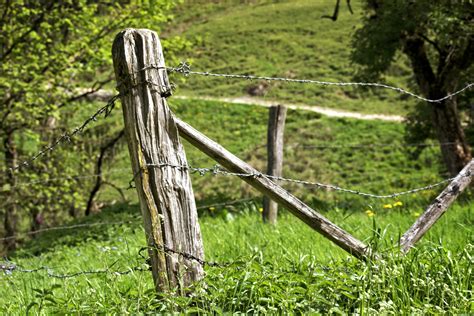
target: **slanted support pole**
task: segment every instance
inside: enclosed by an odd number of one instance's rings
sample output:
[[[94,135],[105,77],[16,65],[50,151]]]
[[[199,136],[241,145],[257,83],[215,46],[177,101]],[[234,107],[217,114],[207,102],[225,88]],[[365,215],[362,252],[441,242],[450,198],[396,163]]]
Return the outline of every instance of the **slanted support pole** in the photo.
[[[270,175],[280,177],[282,176],[283,158],[283,148],[284,144],[283,137],[287,108],[280,105],[269,107],[269,116],[267,136],[267,154],[268,158],[267,165],[267,174]],[[278,211],[278,204],[274,201],[265,196],[263,202],[263,211],[262,216],[264,221],[274,225],[277,221]]]
[[[474,159],[472,159],[442,192],[437,196],[435,200],[400,239],[400,247],[402,252],[406,253],[413,247],[416,242],[420,240],[423,236],[436,222],[447,210],[451,204],[455,201],[458,195],[466,189],[471,182],[474,172]]]
[[[187,169],[170,167],[154,168],[148,165],[165,164],[180,166],[187,165],[184,149],[181,144],[175,122],[166,100],[171,93],[160,42],[156,32],[144,29],[126,29],[116,36],[112,50],[116,79],[122,103],[125,126],[135,183],[143,217],[153,277],[156,289],[160,292],[178,289],[182,290],[203,277],[203,268],[198,261],[186,256],[178,255],[177,252],[184,253],[200,259],[204,259],[202,242],[196,207],[189,174]]]
[[[255,177],[243,176],[242,179],[289,211],[305,223],[340,247],[356,257],[360,259],[366,259],[372,255],[370,247],[366,245],[315,211],[277,184],[258,172],[258,171],[231,153],[217,143],[201,133],[186,123],[176,118],[175,119],[180,135],[201,151],[218,162],[227,169],[232,172],[250,174],[255,174]]]

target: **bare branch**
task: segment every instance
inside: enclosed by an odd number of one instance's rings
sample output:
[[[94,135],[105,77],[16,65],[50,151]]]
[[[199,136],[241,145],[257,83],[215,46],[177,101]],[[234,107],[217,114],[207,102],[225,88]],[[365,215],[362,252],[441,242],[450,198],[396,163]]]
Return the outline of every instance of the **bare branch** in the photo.
[[[336,21],[338,17],[339,12],[340,0],[337,0],[336,3],[334,11],[332,16],[326,15],[321,16],[321,18],[327,18],[333,20],[331,21]]]

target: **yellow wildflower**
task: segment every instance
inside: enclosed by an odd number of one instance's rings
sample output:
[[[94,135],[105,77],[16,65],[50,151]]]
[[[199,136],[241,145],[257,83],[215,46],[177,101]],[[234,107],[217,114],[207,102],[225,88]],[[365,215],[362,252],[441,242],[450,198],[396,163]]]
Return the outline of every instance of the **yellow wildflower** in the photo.
[[[400,201],[398,201],[393,204],[394,207],[403,206],[403,203]]]
[[[384,207],[383,208],[387,209],[391,209],[392,208],[392,204],[386,204],[382,206]]]
[[[260,213],[263,213],[263,208],[260,208],[258,209]]]
[[[376,214],[372,211],[370,210],[368,210],[364,213],[366,213],[368,217],[372,217]]]

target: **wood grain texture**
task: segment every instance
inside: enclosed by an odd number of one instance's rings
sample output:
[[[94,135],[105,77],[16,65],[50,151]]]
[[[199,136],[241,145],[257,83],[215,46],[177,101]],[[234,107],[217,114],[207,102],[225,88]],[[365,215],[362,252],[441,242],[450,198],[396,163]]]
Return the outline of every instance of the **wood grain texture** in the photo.
[[[269,112],[269,117],[267,135],[267,153],[268,157],[267,170],[267,174],[274,176],[282,177],[283,160],[284,130],[287,108],[280,105],[270,107]],[[263,211],[262,216],[264,221],[274,225],[277,221],[278,211],[278,204],[274,201],[265,196],[263,200]]]
[[[202,239],[197,217],[197,212],[189,174],[187,170],[169,167],[161,168],[149,168],[149,164],[169,163],[175,165],[187,165],[184,149],[180,143],[177,129],[171,112],[165,98],[172,94],[165,67],[160,40],[155,32],[143,29],[126,29],[117,35],[112,48],[115,72],[122,103],[128,145],[148,243],[153,276],[157,290],[162,291],[185,288],[203,277],[203,268],[199,263],[169,252],[165,254],[162,250],[167,248],[188,254],[204,260]]]
[[[401,251],[405,253],[409,251],[413,247],[416,242],[420,240],[423,236],[436,222],[447,210],[461,192],[462,192],[468,187],[471,182],[474,171],[474,159],[472,159],[453,180],[436,198],[432,204],[430,204],[426,210],[400,239],[400,243]]]
[[[275,183],[264,176],[259,177],[242,177],[242,179],[292,213],[312,228],[317,231],[340,247],[356,257],[362,259],[371,256],[371,251],[369,247],[348,233],[331,222]],[[215,142],[204,135],[186,123],[176,118],[175,121],[181,136],[210,157],[218,162],[230,171],[238,173],[244,173],[259,174],[259,172]]]

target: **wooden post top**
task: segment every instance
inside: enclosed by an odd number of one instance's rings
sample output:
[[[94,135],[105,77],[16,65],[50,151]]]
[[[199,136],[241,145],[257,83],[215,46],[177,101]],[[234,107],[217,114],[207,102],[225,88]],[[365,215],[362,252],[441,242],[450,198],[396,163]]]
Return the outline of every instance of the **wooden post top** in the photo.
[[[172,90],[169,81],[161,45],[159,38],[156,32],[146,29],[137,29],[129,28],[120,32],[115,38],[112,49],[115,72],[117,80],[117,89],[119,93],[124,95],[130,92],[129,87],[133,88],[143,84],[149,85],[151,90],[157,90],[162,97],[168,97],[172,95]]]

